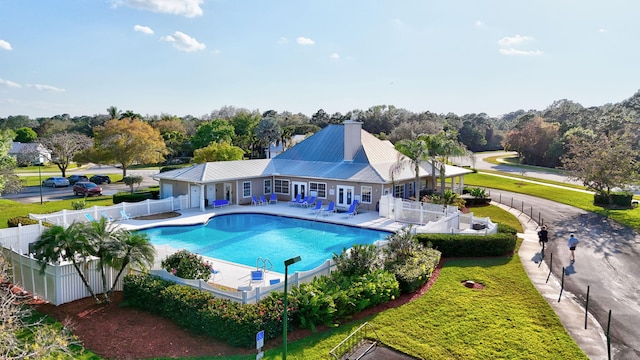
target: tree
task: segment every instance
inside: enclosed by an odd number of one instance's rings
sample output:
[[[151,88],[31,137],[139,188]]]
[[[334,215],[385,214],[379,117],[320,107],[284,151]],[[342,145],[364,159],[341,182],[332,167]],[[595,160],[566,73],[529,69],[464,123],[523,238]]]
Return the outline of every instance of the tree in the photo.
[[[62,177],[66,177],[66,171],[71,163],[76,153],[89,148],[93,145],[92,140],[87,136],[82,134],[65,132],[54,134],[48,138],[42,139],[42,143],[52,152],[52,162],[56,164],[61,171]]]
[[[562,160],[563,167],[571,172],[572,177],[580,181],[588,188],[593,190],[598,194],[610,197],[612,188],[633,184],[637,180],[640,167],[638,160],[639,153],[634,147],[633,134],[606,136],[588,136],[586,132],[581,135],[575,133],[567,139],[567,153]]]
[[[164,141],[160,135],[159,131],[155,129],[148,124],[138,119],[133,119],[125,118],[121,120],[110,120],[103,126],[97,128],[94,143],[94,148],[85,156],[94,162],[103,163],[116,163],[122,165],[123,177],[127,175],[127,169],[132,165],[136,163],[148,164],[163,161],[167,151]]]
[[[10,130],[0,130],[0,193],[17,192],[21,190],[21,182],[17,175],[13,172],[16,166],[16,159],[8,154],[12,145],[12,139],[13,137]]]
[[[130,186],[130,190],[133,195],[134,192],[134,186],[137,185],[139,186],[142,182],[144,177],[140,176],[125,176],[124,178],[123,176],[123,181],[126,185]]]
[[[267,157],[269,158],[271,157],[270,150],[270,145],[274,143],[278,144],[281,138],[282,134],[282,130],[279,125],[276,118],[271,116],[267,116],[262,119],[258,124],[256,128],[256,137],[260,140],[260,144],[267,148],[268,152]]]
[[[194,150],[205,147],[214,142],[231,142],[235,134],[233,126],[226,120],[222,119],[217,119],[201,124],[197,129],[195,134],[191,139],[191,144]]]
[[[110,120],[119,119],[122,113],[118,108],[114,106],[110,106],[107,110],[109,117]]]
[[[148,235],[144,233],[128,231],[125,230],[116,232],[116,237],[117,241],[113,243],[107,254],[108,258],[108,264],[118,271],[118,272],[107,294],[110,297],[123,272],[128,265],[133,265],[140,269],[147,269],[154,261],[155,249],[150,240]]]
[[[437,134],[431,135],[427,135],[422,137],[426,144],[431,161],[433,182],[435,188],[435,168],[439,168],[441,187],[441,193],[444,193],[445,189],[446,166],[448,162],[449,157],[454,156],[464,156],[468,154],[466,147],[457,140],[457,133],[453,131],[442,131]]]
[[[510,151],[516,151],[518,154],[522,163],[532,165],[553,167],[558,164],[557,152],[553,151],[559,132],[559,126],[555,123],[548,123],[538,116],[523,124],[520,128],[509,131],[503,143],[505,150]],[[555,159],[552,154],[556,155]]]
[[[421,184],[419,171],[421,161],[428,161],[429,153],[425,140],[418,137],[412,140],[400,140],[395,146],[396,149],[409,158],[414,169],[415,177],[415,197],[419,199]]]
[[[29,143],[34,142],[37,138],[38,137],[36,132],[32,129],[27,127],[23,127],[16,130],[15,129],[16,136],[14,140],[14,141],[22,143]]]
[[[221,161],[242,160],[245,153],[240,147],[234,146],[227,142],[223,142],[219,143],[212,143],[206,147],[194,151],[194,162],[201,163],[217,161]]]

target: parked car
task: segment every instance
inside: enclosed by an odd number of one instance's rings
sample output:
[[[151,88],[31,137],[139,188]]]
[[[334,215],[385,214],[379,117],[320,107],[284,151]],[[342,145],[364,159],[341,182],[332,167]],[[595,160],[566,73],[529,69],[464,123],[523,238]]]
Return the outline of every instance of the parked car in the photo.
[[[68,187],[70,184],[69,180],[63,177],[50,177],[42,181],[42,186],[48,186],[56,188],[57,187]]]
[[[89,180],[87,176],[83,175],[77,175],[75,174],[67,177],[67,178],[72,186],[73,185],[78,182],[88,182]]]
[[[76,196],[80,195],[85,196],[98,195],[102,195],[102,188],[94,183],[86,181],[82,181],[80,182],[76,182],[73,186],[73,192]]]
[[[89,180],[90,181],[96,184],[100,184],[105,183],[110,184],[111,182],[111,180],[109,176],[107,175],[98,174],[90,177]]]

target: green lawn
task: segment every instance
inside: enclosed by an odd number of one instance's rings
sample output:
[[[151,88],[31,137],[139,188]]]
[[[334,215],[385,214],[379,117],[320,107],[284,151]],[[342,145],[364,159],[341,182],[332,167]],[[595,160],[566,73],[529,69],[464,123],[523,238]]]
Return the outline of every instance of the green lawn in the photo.
[[[7,228],[7,219],[10,218],[20,216],[27,216],[31,213],[36,214],[40,214],[56,212],[65,209],[72,209],[71,203],[83,199],[79,197],[74,199],[47,202],[40,204],[39,202],[30,204],[24,204],[13,201],[12,200],[0,199],[0,228]],[[113,198],[110,196],[102,196],[98,197],[92,197],[86,198],[87,208],[97,205],[102,206],[106,206],[113,205]]]

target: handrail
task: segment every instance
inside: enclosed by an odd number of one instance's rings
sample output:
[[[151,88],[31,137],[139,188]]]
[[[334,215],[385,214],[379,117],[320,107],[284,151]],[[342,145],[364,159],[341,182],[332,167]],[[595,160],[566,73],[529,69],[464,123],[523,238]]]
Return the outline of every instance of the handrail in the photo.
[[[376,346],[379,338],[373,326],[367,322],[365,322],[330,351],[330,355],[337,360],[346,358],[350,359],[353,354],[363,345],[367,339],[372,341],[364,351],[360,352],[358,356],[353,359],[357,360],[363,357],[371,349]],[[376,338],[371,339],[371,335],[368,336],[367,330],[372,331]]]

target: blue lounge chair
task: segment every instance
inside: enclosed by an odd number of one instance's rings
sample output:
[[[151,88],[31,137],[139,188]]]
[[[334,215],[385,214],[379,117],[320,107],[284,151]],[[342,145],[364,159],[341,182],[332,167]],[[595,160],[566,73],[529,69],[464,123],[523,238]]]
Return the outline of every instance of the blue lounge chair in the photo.
[[[255,197],[257,196],[252,196],[252,205],[256,206],[261,205],[263,204],[258,200],[259,199]]]
[[[357,210],[358,200],[354,200],[351,204],[349,209],[346,214],[347,216],[348,217],[357,215]]]
[[[277,196],[275,193],[271,193],[269,201],[269,203],[276,203],[276,205],[278,201]]]
[[[214,208],[219,207],[227,206],[229,205],[229,201],[227,200],[221,199],[223,200],[214,200],[213,205]]]
[[[296,198],[290,201],[290,205],[297,205],[301,200],[301,194],[297,194]]]
[[[309,196],[306,196],[305,198],[296,203],[296,205],[297,205],[301,206],[309,201]]]
[[[86,212],[85,216],[89,222],[95,222],[95,220],[91,214],[87,213]]]
[[[300,205],[304,207],[309,207],[313,206],[316,201],[316,197],[314,196],[312,196],[308,198],[307,201],[306,201],[301,204]]]
[[[331,201],[328,206],[328,207],[322,210],[323,214],[326,216],[327,216],[336,212],[335,206],[335,202],[333,201]]]
[[[316,205],[312,210],[314,214],[319,214],[322,209],[322,200],[318,200],[317,202],[316,200]]]
[[[251,271],[251,276],[250,285],[252,285],[254,283],[263,283],[264,281],[264,272],[261,270],[254,270],[256,271]]]
[[[121,219],[128,220],[132,219],[132,216],[131,215],[126,213],[125,210],[121,210],[120,213],[121,215]]]
[[[265,198],[265,197],[261,195],[260,198],[261,204],[264,205],[268,205],[269,203]]]
[[[107,222],[112,222],[115,220],[105,212],[103,211],[101,214],[101,216],[107,220]]]

